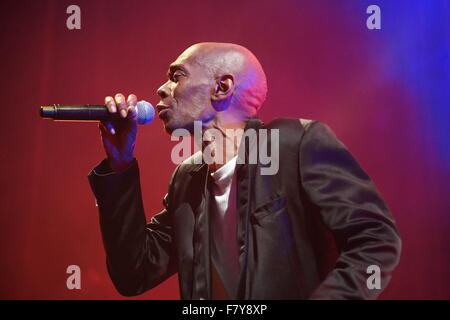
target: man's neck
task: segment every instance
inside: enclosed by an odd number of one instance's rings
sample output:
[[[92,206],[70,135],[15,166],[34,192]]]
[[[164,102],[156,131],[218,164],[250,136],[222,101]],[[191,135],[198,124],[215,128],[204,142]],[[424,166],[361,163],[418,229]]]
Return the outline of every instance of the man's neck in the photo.
[[[212,150],[211,155],[214,162],[210,167],[213,171],[221,167],[237,155],[240,141],[246,124],[246,121],[242,119],[224,119],[218,117],[210,122],[208,125],[203,128],[203,133],[202,150],[208,147],[208,150]],[[218,134],[222,138],[217,138]],[[210,129],[216,129],[214,130],[208,130]]]

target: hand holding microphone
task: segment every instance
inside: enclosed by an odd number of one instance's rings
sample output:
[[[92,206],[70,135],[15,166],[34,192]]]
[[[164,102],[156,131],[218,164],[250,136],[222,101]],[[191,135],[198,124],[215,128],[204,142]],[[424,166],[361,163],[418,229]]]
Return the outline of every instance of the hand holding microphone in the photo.
[[[128,167],[134,159],[134,150],[137,132],[137,124],[145,124],[153,120],[155,112],[151,104],[145,101],[137,101],[137,96],[131,93],[126,101],[124,94],[118,93],[114,97],[108,96],[104,99],[105,105],[76,105],[62,106],[58,105],[41,107],[40,112],[41,117],[57,120],[80,121],[90,121],[95,120],[100,121],[99,126],[101,133],[103,143],[111,168],[115,171],[120,171]]]
[[[111,114],[117,114],[124,119],[122,119],[107,121],[104,120],[100,122],[99,126],[101,133],[103,145],[108,158],[109,164],[114,171],[120,171],[128,167],[134,159],[134,151],[137,133],[137,114],[136,110],[137,102],[137,96],[131,93],[126,101],[124,95],[118,92],[114,97],[108,96],[105,99],[105,105]]]

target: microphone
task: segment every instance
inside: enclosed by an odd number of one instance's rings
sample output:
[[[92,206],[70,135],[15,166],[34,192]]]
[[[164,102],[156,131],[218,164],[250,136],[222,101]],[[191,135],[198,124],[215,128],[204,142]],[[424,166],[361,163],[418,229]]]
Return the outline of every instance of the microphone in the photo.
[[[47,118],[55,120],[78,121],[85,121],[116,120],[123,119],[119,114],[119,112],[114,113],[110,113],[105,105],[62,105],[56,104],[52,106],[41,106],[40,111],[40,116],[43,118]],[[143,100],[138,102],[136,108],[138,124],[146,124],[152,121],[155,115],[155,111],[153,107],[149,102]]]

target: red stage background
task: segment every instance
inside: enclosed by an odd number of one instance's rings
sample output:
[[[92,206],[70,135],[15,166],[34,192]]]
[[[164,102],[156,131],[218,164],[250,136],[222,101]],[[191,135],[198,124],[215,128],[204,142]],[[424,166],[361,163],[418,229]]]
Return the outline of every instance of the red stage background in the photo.
[[[1,5],[1,76],[0,80],[2,113],[1,135],[0,295],[0,299],[120,299],[107,275],[96,207],[86,177],[91,168],[104,157],[98,130],[95,124],[56,123],[39,119],[38,106],[56,103],[102,103],[106,95],[135,93],[141,99],[157,103],[156,89],[164,82],[168,64],[190,45],[204,41],[232,42],[247,46],[260,60],[268,76],[269,96],[259,115],[264,120],[280,117],[299,117],[322,120],[329,125],[357,158],[375,182],[395,216],[403,239],[402,260],[381,299],[450,299],[450,225],[449,186],[450,171],[449,130],[449,1],[319,1],[269,0],[191,1],[175,0],[153,1],[62,0],[58,1],[3,1]],[[171,142],[158,119],[151,124],[140,128],[136,153],[140,164],[145,209],[148,217],[160,211],[162,198],[174,166],[170,159]],[[175,276],[137,299],[179,299],[178,282]],[[381,6],[382,30],[368,30],[366,8],[372,4]],[[68,30],[66,7],[76,3],[81,9],[81,30]],[[68,290],[66,268],[73,264],[81,266],[81,290]]]

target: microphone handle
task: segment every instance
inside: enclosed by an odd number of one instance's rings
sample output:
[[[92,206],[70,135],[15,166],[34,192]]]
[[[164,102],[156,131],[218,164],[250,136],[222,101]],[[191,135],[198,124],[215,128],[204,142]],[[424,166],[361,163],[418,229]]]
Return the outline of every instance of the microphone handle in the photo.
[[[111,120],[109,121],[122,119],[118,112],[112,114],[108,110],[104,105],[62,105],[56,104],[52,106],[42,106],[40,110],[40,116],[44,118],[50,118],[56,120],[90,121]]]

